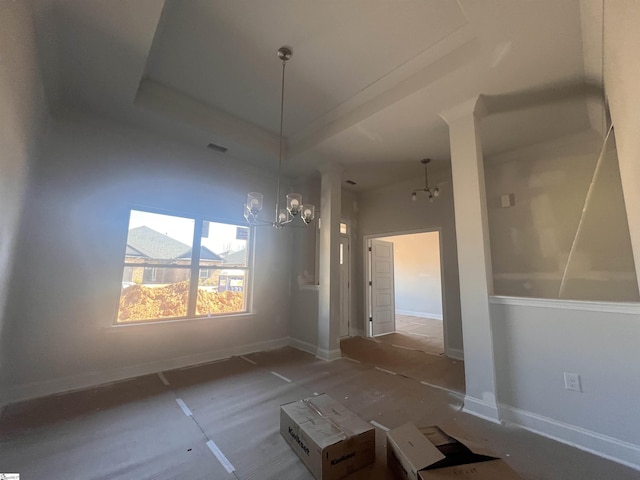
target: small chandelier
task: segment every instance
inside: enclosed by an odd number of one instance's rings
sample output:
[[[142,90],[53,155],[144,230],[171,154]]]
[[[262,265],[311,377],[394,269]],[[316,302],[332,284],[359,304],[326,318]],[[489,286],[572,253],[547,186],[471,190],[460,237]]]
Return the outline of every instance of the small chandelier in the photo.
[[[411,199],[415,202],[417,199],[417,193],[421,191],[426,193],[430,202],[433,202],[434,198],[438,197],[440,193],[438,186],[431,188],[428,185],[428,181],[427,164],[432,160],[428,159],[424,159],[420,161],[424,165],[425,175],[425,184],[424,188],[414,190],[411,195]]]
[[[278,57],[282,63],[282,72],[280,114],[279,146],[278,169],[278,177],[276,203],[275,210],[275,221],[260,220],[259,215],[263,207],[263,194],[256,192],[248,192],[247,199],[244,210],[244,216],[248,223],[254,226],[264,226],[268,225],[279,228],[291,223],[298,217],[307,225],[315,218],[315,206],[311,204],[303,204],[302,195],[298,193],[291,193],[286,196],[286,208],[280,208],[281,186],[281,174],[283,151],[283,135],[284,101],[285,69],[286,63],[292,56],[292,48],[284,46],[277,50]]]

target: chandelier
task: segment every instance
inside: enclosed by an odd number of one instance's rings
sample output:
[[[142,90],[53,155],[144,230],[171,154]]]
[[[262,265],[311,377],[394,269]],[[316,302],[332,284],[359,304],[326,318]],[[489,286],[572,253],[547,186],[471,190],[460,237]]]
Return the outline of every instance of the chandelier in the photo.
[[[438,186],[431,188],[428,185],[428,181],[427,164],[432,160],[428,159],[424,159],[420,161],[424,165],[425,175],[425,184],[424,188],[414,190],[411,195],[412,202],[417,200],[417,193],[422,191],[426,193],[430,202],[433,202],[434,198],[438,197],[440,193]]]
[[[275,220],[271,221],[258,218],[263,206],[263,194],[256,192],[248,192],[247,199],[244,210],[244,216],[248,223],[254,226],[271,226],[279,228],[291,223],[300,218],[304,224],[308,224],[315,218],[315,206],[311,204],[303,204],[302,195],[298,193],[289,193],[286,197],[286,208],[280,208],[281,190],[281,174],[283,151],[284,88],[285,84],[285,72],[286,62],[292,57],[292,48],[284,46],[277,50],[277,56],[281,60],[282,68],[279,144],[277,194],[275,208]]]

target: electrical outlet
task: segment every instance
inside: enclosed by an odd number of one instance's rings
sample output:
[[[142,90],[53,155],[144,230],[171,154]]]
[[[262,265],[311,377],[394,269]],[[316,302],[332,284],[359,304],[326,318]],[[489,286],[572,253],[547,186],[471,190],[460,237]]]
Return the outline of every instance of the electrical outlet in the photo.
[[[581,392],[580,375],[576,373],[572,373],[564,372],[564,377],[565,389],[574,391]]]

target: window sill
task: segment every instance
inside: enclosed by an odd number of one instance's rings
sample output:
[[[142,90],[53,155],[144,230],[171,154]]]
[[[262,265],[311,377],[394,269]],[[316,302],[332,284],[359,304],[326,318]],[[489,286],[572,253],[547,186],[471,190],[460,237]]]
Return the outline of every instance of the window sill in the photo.
[[[158,328],[180,328],[181,325],[192,325],[200,323],[205,323],[217,320],[237,319],[238,320],[254,318],[256,313],[248,312],[234,314],[199,317],[175,319],[134,322],[108,325],[102,328],[108,332],[119,333],[128,332],[139,329]]]

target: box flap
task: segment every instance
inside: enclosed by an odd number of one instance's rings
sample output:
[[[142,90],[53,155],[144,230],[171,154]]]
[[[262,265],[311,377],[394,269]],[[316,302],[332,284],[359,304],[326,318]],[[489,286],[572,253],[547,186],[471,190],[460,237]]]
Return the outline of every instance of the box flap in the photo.
[[[487,456],[494,458],[497,458],[494,452],[480,443],[468,439],[463,431],[451,425],[447,425],[444,429],[445,435],[461,443],[471,450],[475,454]],[[419,428],[433,442],[433,438],[429,437],[427,433],[432,427]]]
[[[427,427],[420,427],[419,430],[431,443],[437,447],[440,447],[454,443],[458,441],[457,439],[449,435],[438,427],[436,426],[431,426]]]
[[[417,471],[427,467],[445,458],[445,457],[420,431],[413,423],[407,423],[403,425],[387,432],[387,436],[388,440],[394,443],[397,448],[405,457],[414,468],[412,470]]]

